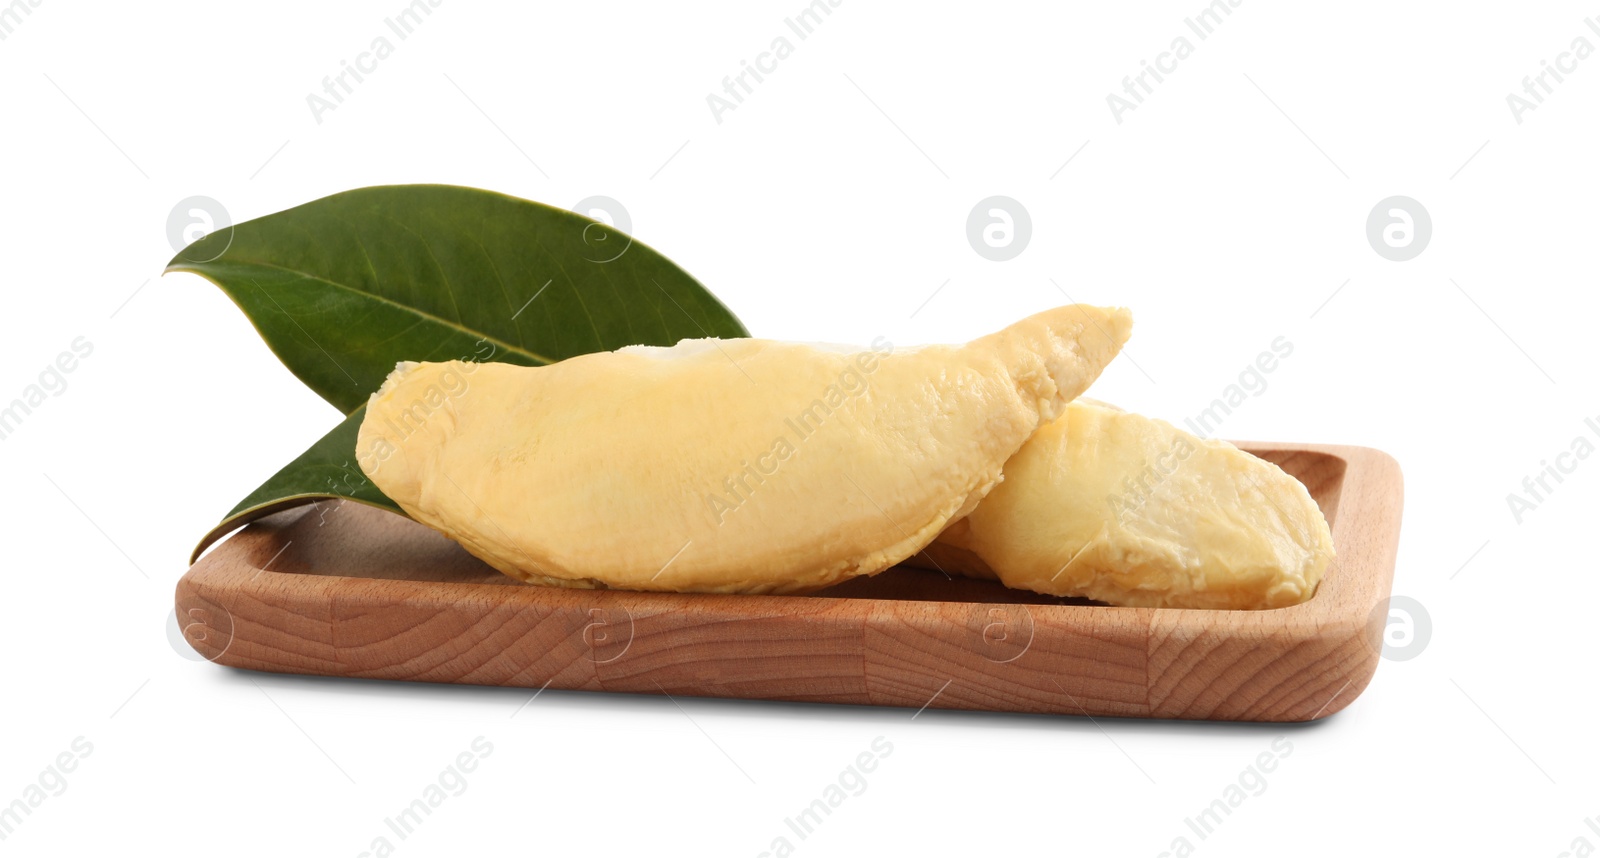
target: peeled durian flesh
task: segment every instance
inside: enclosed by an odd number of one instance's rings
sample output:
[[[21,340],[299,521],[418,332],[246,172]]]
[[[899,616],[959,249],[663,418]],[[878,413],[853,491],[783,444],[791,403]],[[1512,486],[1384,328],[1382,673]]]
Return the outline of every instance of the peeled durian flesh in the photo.
[[[919,560],[953,572],[998,579],[1007,586],[1053,595],[1085,597],[1123,606],[1242,609],[1292,606],[1311,597],[1334,554],[1328,523],[1304,486],[1276,466],[1220,440],[1204,440],[1161,421],[1084,399],[1069,404],[1063,417],[1042,427],[1004,467],[1004,481],[967,516],[947,529]]]
[[[454,362],[401,364],[371,400],[358,437],[358,461],[370,479],[412,517],[446,534],[495,568],[523,580],[546,585],[693,592],[799,593],[887,568],[920,550],[951,521],[969,512],[1000,479],[1001,467],[1045,419],[1049,420],[1094,380],[1127,339],[1132,321],[1126,310],[1074,305],[1043,312],[964,345],[849,350],[756,339],[688,340],[671,347],[631,347],[535,367]]]

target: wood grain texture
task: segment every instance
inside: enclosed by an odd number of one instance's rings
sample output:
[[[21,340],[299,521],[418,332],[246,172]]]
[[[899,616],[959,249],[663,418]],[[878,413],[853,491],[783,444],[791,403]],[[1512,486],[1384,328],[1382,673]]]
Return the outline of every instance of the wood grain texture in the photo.
[[[1376,668],[1399,537],[1403,486],[1397,462],[1379,451],[1356,447],[1297,444],[1240,444],[1304,482],[1330,522],[1337,555],[1314,598],[1299,606],[1263,611],[1121,608],[1006,589],[997,583],[902,566],[805,596],[672,594],[539,588],[502,576],[441,535],[405,518],[354,503],[289,510],[250,524],[200,559],[178,583],[175,601],[185,636],[200,654],[223,665],[277,672],[473,684],[1081,715],[1260,721],[1309,721],[1343,709],[1366,687]]]

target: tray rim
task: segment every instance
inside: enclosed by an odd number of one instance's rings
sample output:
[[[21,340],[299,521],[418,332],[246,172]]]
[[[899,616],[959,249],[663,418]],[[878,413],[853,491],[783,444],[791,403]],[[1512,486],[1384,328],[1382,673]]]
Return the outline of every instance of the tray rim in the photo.
[[[1239,448],[1252,452],[1323,454],[1343,460],[1344,468],[1332,526],[1337,557],[1314,598],[1298,605],[1257,611],[946,601],[819,595],[682,594],[616,590],[579,590],[471,582],[436,582],[261,570],[248,560],[273,546],[265,524],[252,522],[222,540],[189,568],[176,586],[175,599],[180,617],[197,605],[223,608],[232,617],[225,603],[239,598],[267,604],[291,597],[313,613],[319,602],[430,605],[443,612],[483,600],[574,616],[619,609],[626,613],[632,629],[639,620],[682,614],[710,623],[792,619],[804,624],[808,615],[839,614],[863,622],[862,637],[870,636],[867,617],[913,617],[903,621],[926,628],[958,617],[964,612],[1022,609],[1032,630],[1090,628],[1100,633],[1103,620],[1115,629],[1105,641],[1126,646],[1141,628],[1148,659],[1163,641],[1190,642],[1213,634],[1223,617],[1235,638],[1254,637],[1290,650],[1307,644],[1343,648],[1359,640],[1370,653],[1342,667],[1349,681],[1313,714],[1290,712],[1279,718],[1223,720],[1310,720],[1327,717],[1349,705],[1369,683],[1379,661],[1381,629],[1370,620],[1391,591],[1404,490],[1398,461],[1384,452],[1368,447],[1304,443],[1238,442]],[[264,668],[230,653],[233,633],[221,649],[193,640],[189,624],[185,636],[202,655],[223,665]],[[1147,696],[1156,684],[1146,664],[1147,717],[1165,717]],[[692,696],[748,696],[682,686],[677,691]],[[637,686],[609,688],[601,680],[599,690],[657,693]],[[197,635],[225,631],[200,620]],[[268,665],[263,669],[302,672],[291,665]],[[1130,714],[1123,712],[1095,712],[1079,704],[1086,714]],[[1349,574],[1340,574],[1347,564],[1357,568]],[[950,708],[1001,708],[962,705]],[[388,675],[384,678],[429,678]]]

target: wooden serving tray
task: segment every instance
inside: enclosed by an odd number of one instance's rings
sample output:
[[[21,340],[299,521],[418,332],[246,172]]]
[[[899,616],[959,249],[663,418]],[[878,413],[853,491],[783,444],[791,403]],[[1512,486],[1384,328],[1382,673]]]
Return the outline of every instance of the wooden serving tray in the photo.
[[[1240,444],[1304,482],[1330,522],[1337,555],[1314,598],[1296,607],[1262,611],[1123,608],[1045,596],[904,566],[805,596],[706,595],[558,589],[527,585],[502,575],[434,531],[402,517],[355,503],[297,508],[251,523],[194,564],[176,587],[176,605],[185,636],[200,654],[220,664],[274,672],[542,688],[1104,716],[1265,721],[1310,721],[1343,709],[1365,688],[1376,669],[1397,547],[1402,503],[1401,471],[1392,457],[1368,448],[1301,444]]]

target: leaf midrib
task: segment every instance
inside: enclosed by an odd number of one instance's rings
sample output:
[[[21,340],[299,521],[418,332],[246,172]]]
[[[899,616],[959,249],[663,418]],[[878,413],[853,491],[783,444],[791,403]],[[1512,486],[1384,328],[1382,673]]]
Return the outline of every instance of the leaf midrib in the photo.
[[[516,346],[461,324],[401,303],[389,298],[286,266],[250,260],[229,260],[223,265],[252,266],[294,274],[305,279],[349,292],[402,310],[423,319],[496,345],[546,365],[553,364],[559,361],[531,351],[524,346]],[[192,263],[188,265],[169,265],[165,271],[183,271],[202,274],[214,263]]]

